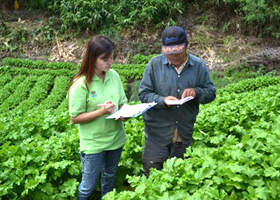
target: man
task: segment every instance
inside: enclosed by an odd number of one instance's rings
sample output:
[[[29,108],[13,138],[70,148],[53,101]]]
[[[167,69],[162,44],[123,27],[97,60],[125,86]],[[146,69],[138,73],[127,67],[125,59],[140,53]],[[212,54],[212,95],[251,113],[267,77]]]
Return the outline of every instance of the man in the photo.
[[[145,173],[147,177],[149,176],[150,168],[162,169],[164,161],[171,157],[183,158],[186,148],[192,144],[193,127],[199,110],[199,103],[205,104],[214,100],[216,96],[216,89],[210,78],[209,72],[205,63],[197,57],[187,52],[187,48],[188,42],[186,33],[181,27],[173,26],[164,30],[162,34],[162,54],[151,59],[146,68],[139,90],[139,97],[142,103],[153,102],[157,102],[156,106],[148,111],[144,114],[145,128],[145,143],[142,162]],[[180,106],[167,106],[166,100],[176,100],[193,95],[193,100],[187,102]]]

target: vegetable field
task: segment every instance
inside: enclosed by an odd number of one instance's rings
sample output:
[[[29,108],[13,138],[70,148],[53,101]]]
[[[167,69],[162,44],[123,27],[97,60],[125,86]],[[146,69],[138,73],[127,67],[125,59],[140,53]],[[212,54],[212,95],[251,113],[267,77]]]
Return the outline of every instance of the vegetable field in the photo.
[[[258,78],[241,81],[218,90],[216,101],[206,105],[201,105],[195,126],[193,146],[187,150],[186,155],[187,159],[169,159],[164,165],[164,169],[160,171],[152,170],[150,176],[147,180],[142,172],[141,157],[144,140],[144,123],[141,116],[124,122],[128,141],[124,148],[116,179],[116,189],[112,192],[107,194],[103,199],[152,199],[172,200],[191,199],[280,199],[280,77],[263,76]],[[51,63],[19,59],[5,58],[0,67],[0,135],[0,199],[75,199],[77,188],[81,178],[78,130],[69,122],[68,103],[66,97],[66,89],[71,79],[77,71],[78,66],[70,63]],[[140,80],[146,64],[131,64],[129,65],[115,65],[111,66],[120,74],[125,87],[130,80]],[[99,188],[92,197],[98,196]]]

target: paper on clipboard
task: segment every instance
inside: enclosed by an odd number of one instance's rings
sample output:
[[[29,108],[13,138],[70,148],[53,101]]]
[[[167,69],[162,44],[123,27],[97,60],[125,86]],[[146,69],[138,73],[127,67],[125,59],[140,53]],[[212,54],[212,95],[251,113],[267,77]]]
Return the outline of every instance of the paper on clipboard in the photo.
[[[153,102],[151,103],[144,103],[133,105],[124,104],[121,109],[110,115],[111,116],[106,117],[106,119],[117,119],[121,117],[127,118],[136,117],[142,114],[157,104],[158,103]]]

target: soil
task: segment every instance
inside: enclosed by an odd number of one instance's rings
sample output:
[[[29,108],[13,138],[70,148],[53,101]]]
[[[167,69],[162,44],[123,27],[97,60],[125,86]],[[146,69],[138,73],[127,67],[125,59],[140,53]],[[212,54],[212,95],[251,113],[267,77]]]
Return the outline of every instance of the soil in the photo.
[[[180,17],[177,22],[178,25],[186,29],[188,33],[189,43],[188,48],[189,52],[203,59],[207,64],[210,70],[215,69],[223,70],[230,66],[235,66],[240,63],[246,66],[264,66],[269,71],[276,70],[280,76],[280,42],[276,40],[242,35],[235,27],[229,31],[224,33],[221,20],[211,13],[203,13],[204,19],[206,14],[208,20],[203,21],[201,15],[186,16]],[[21,29],[34,33],[32,37],[28,37],[26,41],[19,41],[15,50],[0,50],[0,59],[7,57],[17,57],[38,60],[72,62],[80,64],[82,60],[84,51],[88,42],[95,33],[84,31],[86,32],[79,33],[75,30],[70,31],[59,38],[52,38],[52,40],[46,42],[42,41],[42,34],[37,30],[43,30],[49,22],[50,17],[46,17],[41,14],[32,14],[25,11],[4,11],[2,10],[0,14],[0,21],[4,21],[9,30],[18,31]],[[127,30],[123,29],[119,35],[114,35],[110,37],[114,42],[116,46],[116,63],[130,63],[134,54],[141,54],[145,55],[154,54],[160,54],[161,50],[160,38],[163,28],[159,29],[154,27],[144,27],[140,29]],[[7,37],[0,36],[0,42],[7,41]],[[52,29],[46,29],[47,32]]]

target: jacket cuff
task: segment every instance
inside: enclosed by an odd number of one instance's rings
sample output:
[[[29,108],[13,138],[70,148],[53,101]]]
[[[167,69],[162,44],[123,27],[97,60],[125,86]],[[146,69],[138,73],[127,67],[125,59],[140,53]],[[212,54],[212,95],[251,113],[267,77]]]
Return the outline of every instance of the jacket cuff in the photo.
[[[165,97],[159,97],[158,102],[157,100],[158,106],[159,107],[166,107],[165,103],[164,102]]]

